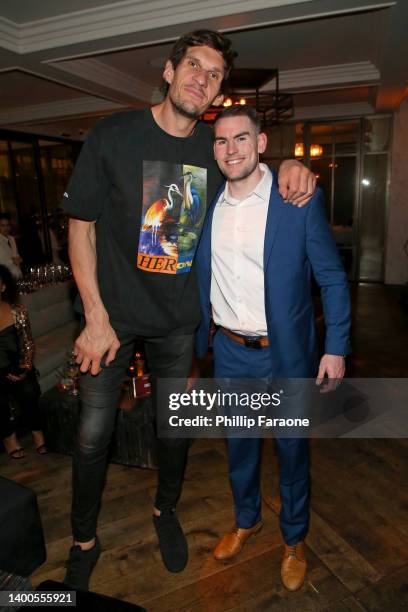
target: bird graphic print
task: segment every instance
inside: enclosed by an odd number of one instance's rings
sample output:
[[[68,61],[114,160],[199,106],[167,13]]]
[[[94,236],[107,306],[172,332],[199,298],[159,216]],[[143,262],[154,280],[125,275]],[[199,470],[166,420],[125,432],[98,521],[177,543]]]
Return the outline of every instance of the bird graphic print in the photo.
[[[153,204],[149,206],[144,218],[143,230],[152,230],[152,243],[157,241],[157,231],[163,224],[168,214],[168,210],[173,208],[174,204],[173,195],[177,194],[182,197],[183,197],[177,185],[173,183],[173,184],[164,187],[168,188],[167,197],[156,200]]]
[[[142,213],[137,258],[137,267],[147,272],[170,274],[186,273],[190,271],[201,230],[207,205],[207,169],[185,164],[176,164],[158,161],[144,161],[143,166],[143,194]]]

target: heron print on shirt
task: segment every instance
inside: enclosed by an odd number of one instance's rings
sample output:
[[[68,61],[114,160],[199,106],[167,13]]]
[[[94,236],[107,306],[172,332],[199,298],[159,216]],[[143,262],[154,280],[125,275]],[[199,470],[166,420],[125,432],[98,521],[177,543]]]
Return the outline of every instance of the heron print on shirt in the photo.
[[[145,271],[166,274],[178,274],[190,271],[206,211],[207,189],[207,169],[194,166],[157,161],[143,161],[143,192],[142,215],[137,260],[137,267]]]

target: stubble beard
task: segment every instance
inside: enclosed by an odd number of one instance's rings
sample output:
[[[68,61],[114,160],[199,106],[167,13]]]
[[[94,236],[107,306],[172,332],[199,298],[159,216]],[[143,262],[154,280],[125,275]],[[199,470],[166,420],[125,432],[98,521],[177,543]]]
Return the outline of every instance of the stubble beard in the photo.
[[[244,180],[247,178],[254,172],[258,165],[258,160],[255,160],[253,165],[249,168],[244,168],[241,173],[241,174],[230,176],[226,173],[225,174],[228,180],[228,181],[233,182]]]
[[[169,99],[171,103],[174,110],[182,116],[188,119],[193,120],[198,120],[202,113],[194,109],[188,107],[180,101],[174,100],[169,94]]]

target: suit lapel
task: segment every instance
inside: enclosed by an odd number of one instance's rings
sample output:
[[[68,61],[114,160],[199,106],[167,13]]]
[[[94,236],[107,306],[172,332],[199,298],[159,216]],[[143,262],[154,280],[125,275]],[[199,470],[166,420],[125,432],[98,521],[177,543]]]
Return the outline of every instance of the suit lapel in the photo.
[[[202,265],[205,272],[205,280],[208,285],[210,285],[211,271],[211,244],[212,228],[213,216],[216,204],[221,194],[225,188],[225,182],[220,188],[211,203],[205,218],[199,247],[202,260]]]
[[[284,208],[285,204],[280,195],[278,189],[278,181],[277,174],[273,171],[273,179],[268,209],[267,221],[266,223],[264,245],[264,271],[266,271],[278,228]]]

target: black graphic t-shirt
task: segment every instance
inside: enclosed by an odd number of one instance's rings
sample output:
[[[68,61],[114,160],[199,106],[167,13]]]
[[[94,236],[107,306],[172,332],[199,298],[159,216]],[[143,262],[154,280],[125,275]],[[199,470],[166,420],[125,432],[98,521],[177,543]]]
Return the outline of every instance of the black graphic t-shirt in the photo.
[[[212,130],[204,124],[198,123],[192,135],[185,138],[171,136],[156,124],[150,109],[114,114],[96,125],[84,144],[63,199],[63,207],[68,214],[87,221],[96,221],[97,274],[102,299],[115,329],[145,335],[167,335],[193,332],[199,321],[198,291],[192,264],[206,210],[222,180],[212,152]]]

